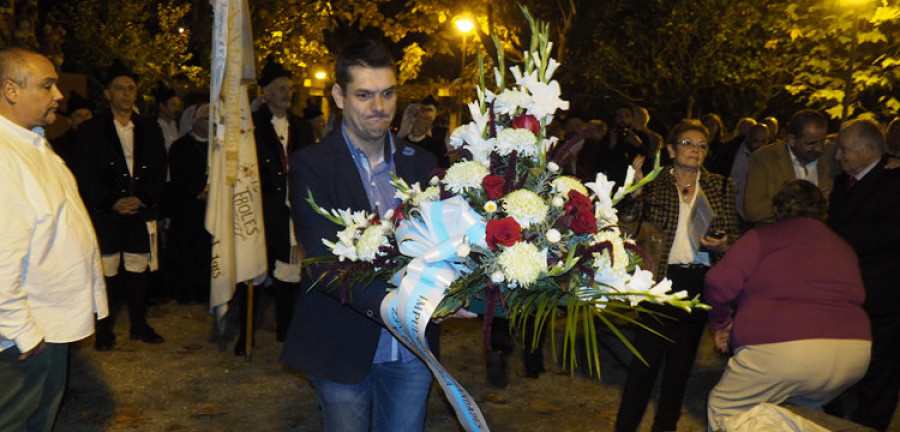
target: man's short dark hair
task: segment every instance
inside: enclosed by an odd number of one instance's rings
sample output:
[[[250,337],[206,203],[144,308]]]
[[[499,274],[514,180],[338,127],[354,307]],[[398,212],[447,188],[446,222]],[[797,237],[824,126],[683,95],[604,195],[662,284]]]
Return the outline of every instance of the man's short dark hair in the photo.
[[[854,119],[843,124],[840,131],[840,134],[854,133],[860,139],[862,143],[866,145],[880,154],[886,153],[887,149],[885,131],[881,124],[874,120],[868,119]]]
[[[668,134],[666,143],[672,145],[677,145],[676,141],[679,136],[686,131],[693,130],[702,133],[709,141],[710,133],[707,127],[702,124],[698,119],[683,119],[674,126]]]
[[[819,128],[827,128],[827,120],[821,112],[810,109],[803,109],[794,114],[789,121],[786,132],[796,138],[802,135],[807,126],[813,126]]]
[[[817,186],[806,180],[799,179],[785,183],[779,191],[773,198],[774,217],[777,222],[797,217],[806,217],[821,220],[825,220],[826,208],[826,201],[824,196]]]
[[[338,57],[335,66],[335,76],[338,84],[342,89],[346,89],[351,80],[349,69],[354,66],[370,68],[385,68],[394,69],[394,58],[384,45],[371,40],[363,40],[346,45]]]

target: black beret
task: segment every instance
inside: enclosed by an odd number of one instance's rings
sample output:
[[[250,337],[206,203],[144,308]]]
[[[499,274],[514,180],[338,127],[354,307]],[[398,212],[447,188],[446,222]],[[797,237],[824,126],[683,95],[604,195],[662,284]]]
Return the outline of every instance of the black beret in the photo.
[[[131,78],[137,82],[139,77],[134,73],[132,69],[125,65],[121,60],[117,58],[113,62],[107,69],[104,79],[103,84],[108,87],[114,79],[121,76],[125,76]]]
[[[264,87],[266,86],[276,79],[281,77],[292,78],[292,73],[284,68],[282,64],[273,61],[269,61],[262,69],[258,82],[259,86]]]

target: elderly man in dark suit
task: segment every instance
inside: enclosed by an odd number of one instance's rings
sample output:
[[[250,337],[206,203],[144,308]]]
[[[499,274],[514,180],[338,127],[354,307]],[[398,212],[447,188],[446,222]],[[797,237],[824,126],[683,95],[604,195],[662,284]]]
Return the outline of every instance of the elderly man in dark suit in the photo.
[[[322,282],[314,290],[301,292],[282,358],[285,363],[308,374],[316,389],[323,415],[325,431],[414,431],[423,429],[427,396],[433,377],[425,364],[387,331],[380,313],[380,305],[386,294],[387,282],[377,279],[370,284],[353,286],[345,303],[341,301],[341,289],[332,289]],[[300,241],[309,256],[329,255],[321,239],[335,240],[339,227],[313,211],[305,201],[308,189],[323,208],[377,211],[382,215],[399,204],[389,178],[392,172],[410,183],[427,181],[436,161],[432,155],[393,136],[388,130],[397,106],[396,79],[393,58],[384,47],[370,40],[347,46],[336,61],[336,80],[331,92],[338,108],[344,110],[342,123],[319,143],[302,149],[291,157],[290,194],[292,215]],[[427,332],[433,352],[437,349],[437,328],[433,324]]]
[[[838,135],[836,159],[843,172],[836,178],[830,200],[828,224],[854,248],[858,256],[866,295],[864,307],[870,318],[873,338],[871,363],[867,372],[858,385],[859,407],[852,420],[884,432],[889,425],[898,402],[900,387],[900,283],[900,219],[900,170],[884,168],[887,161],[884,131],[879,124],[871,120],[855,120],[845,124]]]
[[[295,296],[301,277],[296,249],[292,245],[290,213],[287,205],[288,183],[288,161],[292,153],[301,147],[315,143],[310,124],[290,111],[293,98],[292,74],[280,64],[271,61],[263,67],[258,83],[266,103],[253,113],[254,137],[256,142],[269,272],[266,289],[274,298],[276,313],[276,340],[284,341],[291,318]],[[245,355],[247,324],[246,287],[242,285],[236,290],[241,319],[240,334],[234,349],[236,355]]]
[[[134,110],[138,93],[137,76],[118,60],[107,71],[104,94],[109,103],[109,110],[100,110],[96,116],[82,124],[76,131],[75,141],[77,149],[83,155],[73,169],[94,224],[102,253],[103,269],[112,304],[118,293],[127,299],[131,326],[130,337],[148,343],[161,343],[164,339],[147,324],[146,311],[148,292],[148,270],[151,264],[160,201],[166,177],[166,153],[160,129],[150,121],[139,116]],[[111,317],[98,321],[95,348],[102,351],[111,349],[115,342],[113,327],[114,313]]]

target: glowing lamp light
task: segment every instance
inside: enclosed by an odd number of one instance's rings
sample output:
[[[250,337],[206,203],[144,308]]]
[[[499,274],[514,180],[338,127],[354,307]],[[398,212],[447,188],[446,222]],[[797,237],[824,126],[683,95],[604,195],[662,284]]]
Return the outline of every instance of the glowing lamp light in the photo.
[[[315,78],[321,80],[325,79],[327,76],[326,72],[321,71],[314,73]]]
[[[474,24],[471,20],[463,18],[455,20],[455,24],[458,29],[459,30],[464,33],[468,33],[474,29]]]

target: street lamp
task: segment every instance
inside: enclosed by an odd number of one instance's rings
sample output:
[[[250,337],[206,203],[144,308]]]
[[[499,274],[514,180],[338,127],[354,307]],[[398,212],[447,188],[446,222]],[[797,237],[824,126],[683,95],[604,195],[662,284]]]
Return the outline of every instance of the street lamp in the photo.
[[[459,83],[460,89],[460,107],[458,115],[459,124],[462,124],[463,109],[464,103],[462,88],[464,88],[463,81],[465,66],[467,36],[474,28],[474,23],[469,19],[463,17],[459,17],[454,22],[458,30],[462,33],[461,56],[461,62]]]
[[[841,123],[845,122],[848,116],[851,93],[853,89],[853,76],[855,65],[855,60],[858,42],[859,18],[859,9],[870,0],[839,0],[842,7],[852,9],[852,18],[853,24],[851,38],[851,42],[845,84],[845,90],[842,102],[842,112]]]

